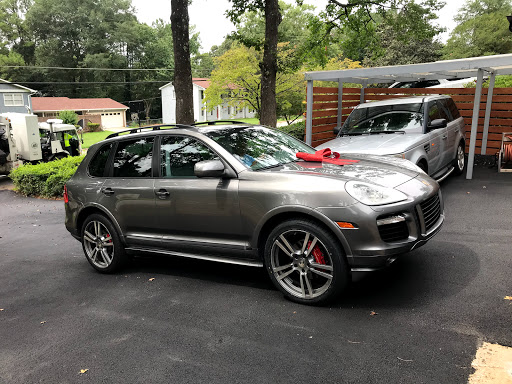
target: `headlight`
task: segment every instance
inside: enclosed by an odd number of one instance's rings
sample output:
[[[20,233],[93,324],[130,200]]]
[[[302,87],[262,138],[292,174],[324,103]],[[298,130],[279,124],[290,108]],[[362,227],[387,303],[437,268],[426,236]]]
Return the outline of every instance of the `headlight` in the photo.
[[[345,186],[346,192],[355,199],[364,204],[369,206],[389,204],[399,202],[407,199],[407,196],[403,193],[394,189],[363,182],[351,181],[348,181]]]
[[[398,158],[403,159],[405,159],[405,153],[400,153],[396,154],[386,155],[386,156]]]

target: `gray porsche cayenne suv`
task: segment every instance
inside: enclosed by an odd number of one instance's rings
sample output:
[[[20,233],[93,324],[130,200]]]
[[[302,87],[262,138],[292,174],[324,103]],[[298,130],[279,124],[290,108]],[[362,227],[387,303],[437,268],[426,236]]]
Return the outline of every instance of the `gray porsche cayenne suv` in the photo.
[[[348,285],[353,271],[371,271],[387,266],[400,255],[424,244],[440,230],[444,219],[442,198],[438,183],[409,161],[368,155],[351,155],[348,159],[316,153],[313,148],[279,131],[261,126],[231,123],[191,126],[156,126],[113,135],[92,147],[65,188],[66,227],[72,235],[82,243],[87,260],[99,272],[110,273],[119,269],[127,260],[128,255],[151,254],[177,256],[266,268],[273,283],[288,298],[301,303],[321,303],[336,297]]]

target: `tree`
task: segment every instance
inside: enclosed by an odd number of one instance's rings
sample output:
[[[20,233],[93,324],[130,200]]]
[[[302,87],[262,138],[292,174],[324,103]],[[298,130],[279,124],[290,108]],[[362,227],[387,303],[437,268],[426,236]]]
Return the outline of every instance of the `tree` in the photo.
[[[263,56],[259,65],[261,72],[261,108],[260,123],[275,127],[277,124],[276,84],[277,64],[278,27],[282,19],[279,7],[278,0],[230,0],[233,4],[232,9],[227,12],[233,22],[239,23],[241,16],[247,11],[252,11],[263,10],[265,17],[265,37],[263,49]]]
[[[176,94],[176,122],[183,124],[190,124],[194,123],[193,102],[192,75],[190,57],[189,30],[188,0],[171,0],[171,24],[173,35],[175,76],[174,77],[174,86]]]
[[[216,66],[211,75],[211,85],[205,92],[205,99],[206,107],[209,111],[226,101],[232,106],[241,108],[246,107],[256,110],[259,117],[264,113],[263,100],[261,93],[263,78],[261,71],[262,52],[241,45],[237,45],[215,60]],[[296,116],[302,114],[302,102],[305,96],[304,78],[302,73],[281,73],[276,74],[276,109],[290,121]],[[280,43],[278,58],[283,59],[289,52],[285,43]],[[260,122],[264,124],[260,117]]]
[[[509,0],[468,0],[459,11],[455,19],[458,24],[451,33],[443,51],[445,59],[452,59],[470,57],[510,53],[512,50],[512,35],[508,29],[508,24],[504,16],[512,14],[512,2]]]
[[[73,111],[68,110],[64,110],[59,112],[58,118],[62,120],[63,123],[66,124],[78,125],[78,115]]]

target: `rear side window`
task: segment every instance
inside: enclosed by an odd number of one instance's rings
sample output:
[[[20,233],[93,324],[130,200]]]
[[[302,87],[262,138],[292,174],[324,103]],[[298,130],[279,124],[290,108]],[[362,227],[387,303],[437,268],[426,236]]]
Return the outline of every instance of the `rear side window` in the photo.
[[[455,102],[451,98],[449,99],[445,99],[447,108],[451,114],[453,119],[454,120],[460,117],[461,116],[459,111],[455,104]]]
[[[452,120],[444,106],[442,101],[438,100],[437,102],[439,106],[439,112],[440,118],[445,119],[449,122]]]
[[[104,144],[96,153],[91,161],[90,161],[88,170],[90,175],[96,177],[104,177],[107,161],[112,147],[112,143],[108,144]]]
[[[130,140],[120,141],[118,144],[114,159],[114,166],[113,177],[119,177],[129,178],[138,177],[152,177],[153,137],[147,137]]]
[[[217,155],[205,145],[198,141],[190,137],[170,136],[162,138],[160,155],[161,157],[161,176],[165,178],[194,177],[195,179],[194,168],[195,164],[202,161],[219,159]]]

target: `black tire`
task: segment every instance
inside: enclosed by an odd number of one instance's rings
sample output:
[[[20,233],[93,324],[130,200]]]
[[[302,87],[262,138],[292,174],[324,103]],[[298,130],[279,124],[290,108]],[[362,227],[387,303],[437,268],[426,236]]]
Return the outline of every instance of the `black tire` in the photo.
[[[281,223],[271,232],[266,241],[264,251],[264,260],[266,269],[274,285],[290,300],[303,304],[324,304],[338,297],[349,284],[350,276],[348,265],[342,248],[334,235],[313,221],[302,219],[293,219]],[[295,251],[293,255],[286,243]]]
[[[453,163],[454,169],[453,173],[456,175],[460,175],[464,172],[465,164],[465,146],[464,142],[461,141],[458,146],[455,157]]]
[[[84,222],[81,232],[81,241],[85,256],[93,268],[102,273],[112,273],[120,269],[127,262],[127,257],[123,245],[115,228],[109,219],[100,214],[91,214]]]

